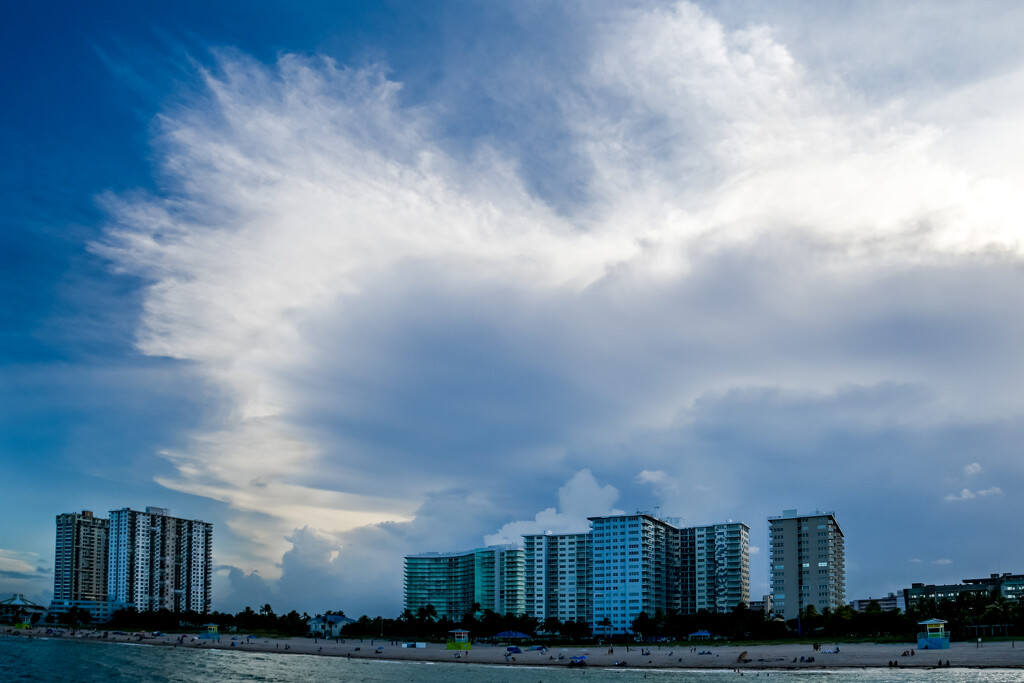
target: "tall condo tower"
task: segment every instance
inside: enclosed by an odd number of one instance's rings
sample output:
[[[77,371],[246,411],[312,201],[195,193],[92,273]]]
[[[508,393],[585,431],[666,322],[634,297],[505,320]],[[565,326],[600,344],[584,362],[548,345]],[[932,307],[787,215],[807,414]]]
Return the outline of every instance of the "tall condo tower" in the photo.
[[[108,598],[117,605],[133,607],[141,611],[166,609],[177,612],[190,611],[205,613],[210,611],[212,590],[212,523],[171,517],[165,508],[147,507],[144,513],[125,508],[110,512]]]
[[[472,611],[475,602],[481,610],[491,610],[501,614],[510,613],[519,615],[524,613],[524,556],[522,547],[514,545],[495,545],[464,552],[420,554],[405,556],[405,608],[415,615],[421,607],[433,606],[437,616],[458,620]]]
[[[832,512],[816,512],[810,515],[799,515],[797,510],[785,510],[781,516],[769,517],[770,577],[773,611],[787,620],[798,618],[806,608],[813,605],[819,614],[827,607],[833,611],[845,603],[845,562],[844,535]]]
[[[95,517],[91,511],[83,511],[79,513],[65,513],[56,516],[56,532],[53,600],[58,601],[81,601],[102,602],[107,600],[107,567],[109,520]]]
[[[592,591],[591,568],[591,533],[567,534],[548,534],[524,535],[525,571],[525,605],[527,614],[542,621],[551,617],[556,618],[563,622],[574,621],[590,624],[593,613],[590,596]]]
[[[596,634],[624,633],[630,630],[632,622],[642,611],[652,618],[658,608],[666,612],[681,609],[680,560],[680,533],[678,528],[654,516],[639,514],[589,518],[592,524],[593,570],[593,628]]]
[[[705,610],[715,613],[728,613],[741,604],[749,605],[749,526],[740,522],[728,522],[720,524],[682,529],[684,550],[682,558],[684,582],[683,591],[683,614]]]

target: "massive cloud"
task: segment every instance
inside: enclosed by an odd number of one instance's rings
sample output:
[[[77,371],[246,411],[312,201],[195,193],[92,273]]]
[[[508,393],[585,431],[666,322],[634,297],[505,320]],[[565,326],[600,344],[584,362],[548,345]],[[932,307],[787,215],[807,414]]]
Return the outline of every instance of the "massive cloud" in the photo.
[[[607,480],[633,505],[654,494],[666,512],[699,524],[735,516],[753,525],[791,505],[858,506],[843,486],[891,476],[907,483],[906,505],[942,501],[946,477],[970,457],[938,437],[974,429],[989,435],[987,466],[1009,488],[1022,472],[1003,446],[1020,429],[1022,320],[1020,167],[1004,164],[982,122],[954,117],[1000,82],[977,84],[936,100],[873,102],[835,81],[816,80],[764,26],[730,31],[693,4],[620,11],[615,21],[582,21],[592,52],[582,73],[566,74],[556,102],[564,151],[582,177],[584,199],[556,205],[530,190],[546,180],[491,145],[453,152],[440,108],[407,106],[383,68],[351,69],[319,57],[284,56],[270,66],[230,51],[217,52],[203,79],[205,89],[162,115],[156,147],[164,190],[160,196],[107,196],[112,223],[99,252],[148,283],[137,343],[141,352],[190,362],[219,394],[188,449],[164,453],[177,472],[158,481],[169,488],[226,502],[233,542],[220,561],[269,578],[302,576],[341,581],[346,555],[398,566],[403,553],[466,547],[588,514],[567,498],[586,467],[597,515],[616,502]],[[419,527],[431,502],[451,495],[478,502],[479,516],[440,515]],[[1000,140],[1024,124],[999,117]]]

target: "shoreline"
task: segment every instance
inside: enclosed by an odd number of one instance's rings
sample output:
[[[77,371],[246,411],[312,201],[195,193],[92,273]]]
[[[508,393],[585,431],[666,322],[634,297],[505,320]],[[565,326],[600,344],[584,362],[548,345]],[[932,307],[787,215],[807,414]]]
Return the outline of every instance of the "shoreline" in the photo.
[[[555,646],[543,651],[526,649],[505,659],[506,645],[475,644],[470,651],[447,650],[444,644],[429,643],[423,648],[407,648],[386,639],[347,639],[339,642],[297,637],[280,639],[222,634],[219,641],[199,638],[197,633],[167,633],[157,636],[136,633],[104,636],[101,630],[78,630],[73,636],[69,630],[55,629],[49,635],[44,628],[17,630],[4,628],[2,632],[6,636],[195,649],[342,657],[353,659],[512,666],[568,667],[571,657],[586,654],[588,668],[660,669],[698,670],[707,669],[750,671],[777,670],[782,671],[892,668],[890,662],[897,662],[897,669],[938,669],[937,662],[950,662],[949,668],[1000,669],[1024,669],[1024,640],[1020,649],[1013,641],[982,643],[981,647],[971,642],[952,643],[950,649],[916,651],[909,656],[913,644],[838,643],[839,652],[834,652],[835,644],[824,644],[817,653],[808,642],[750,646],[706,643],[698,646],[632,645],[615,644],[610,652],[608,646],[565,647]]]

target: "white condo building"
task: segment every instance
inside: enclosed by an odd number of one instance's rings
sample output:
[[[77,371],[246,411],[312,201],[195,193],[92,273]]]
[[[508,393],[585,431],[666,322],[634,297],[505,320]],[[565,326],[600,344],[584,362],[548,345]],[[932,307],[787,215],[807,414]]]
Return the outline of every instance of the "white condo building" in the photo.
[[[706,610],[710,612],[724,613],[731,612],[737,605],[750,603],[749,560],[749,526],[735,522],[682,529],[684,536],[692,534],[693,542],[693,555],[683,551],[683,565],[693,563],[693,581],[692,598],[695,611]]]
[[[108,589],[108,599],[116,605],[132,607],[140,611],[158,610],[210,612],[212,585],[212,524],[200,521],[174,518],[163,508],[147,507],[145,513],[127,509],[110,511]]]
[[[681,596],[679,579],[680,561],[679,530],[667,522],[646,514],[627,515],[589,518],[592,524],[593,572],[593,631],[598,634],[623,633],[629,631],[633,621],[642,611],[652,617],[658,609],[665,611],[679,609]]]
[[[511,613],[517,615],[523,614],[525,610],[524,599],[524,552],[522,548],[513,544],[484,547],[474,551],[474,566],[475,597],[482,610],[491,610],[499,614]]]
[[[591,624],[593,613],[591,599],[592,582],[591,575],[591,534],[548,534],[524,535],[525,581],[525,613],[540,620],[553,617],[563,622],[573,621]]]
[[[799,515],[797,510],[787,510],[779,517],[769,517],[770,577],[773,611],[787,620],[798,618],[804,609],[813,605],[820,614],[826,608],[834,611],[845,603],[845,562],[844,535],[832,512]]]

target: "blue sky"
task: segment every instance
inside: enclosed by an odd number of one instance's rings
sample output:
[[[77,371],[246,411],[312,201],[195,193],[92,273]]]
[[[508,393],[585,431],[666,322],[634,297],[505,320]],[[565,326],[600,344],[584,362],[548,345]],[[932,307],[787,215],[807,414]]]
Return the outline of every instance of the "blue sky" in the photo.
[[[1024,50],[1017,39],[1024,12],[1017,4],[793,3],[256,3],[31,3],[2,9],[3,76],[0,283],[0,460],[8,514],[0,525],[0,591],[49,600],[56,513],[154,505],[215,523],[217,610],[269,602],[279,609],[398,614],[404,554],[472,548],[532,531],[581,531],[588,515],[643,509],[702,525],[733,518],[751,525],[753,597],[767,591],[766,517],[792,508],[834,510],[847,535],[848,599],[882,595],[918,581],[941,582],[1024,568],[1017,520],[1022,518],[1024,234],[1020,226]]]

